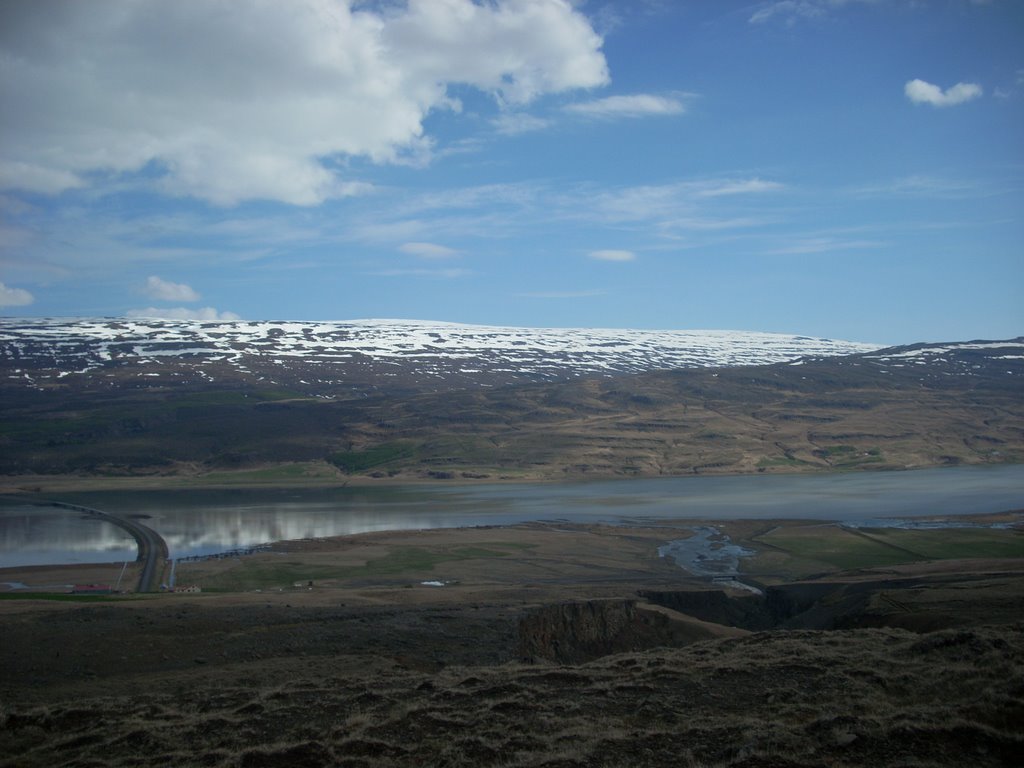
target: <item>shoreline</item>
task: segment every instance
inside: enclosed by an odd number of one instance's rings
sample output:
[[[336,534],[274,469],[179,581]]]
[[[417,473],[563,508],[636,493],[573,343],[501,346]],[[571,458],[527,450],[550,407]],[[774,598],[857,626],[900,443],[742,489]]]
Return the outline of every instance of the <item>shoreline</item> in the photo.
[[[285,555],[293,559],[319,558],[328,553],[342,554],[354,550],[376,551],[393,547],[433,548],[454,546],[459,542],[496,539],[530,540],[553,533],[566,534],[573,538],[632,536],[645,539],[651,549],[648,557],[672,566],[667,570],[683,581],[716,585],[723,574],[688,568],[670,550],[683,539],[699,538],[698,532],[703,527],[713,526],[714,538],[726,540],[730,546],[743,551],[752,541],[745,532],[751,527],[761,532],[757,536],[785,529],[844,528],[843,521],[780,517],[772,519],[696,519],[686,518],[624,522],[619,524],[596,522],[537,521],[505,524],[434,528],[379,530],[312,538],[287,539],[264,543],[250,553],[226,552],[223,557],[213,555],[192,560],[173,558],[187,569],[206,570],[221,561],[265,560]],[[50,599],[63,593],[51,590],[64,582],[87,583],[103,580],[122,567],[122,561],[105,562],[38,564],[0,568],[0,599]],[[1002,523],[1021,525],[1024,508],[1003,511],[924,516],[920,519],[980,523],[970,528],[994,528]],[[109,597],[113,599],[152,597],[156,594],[128,590]],[[764,541],[753,541],[760,551],[750,550],[744,557],[768,554]],[[738,562],[728,575],[734,579],[742,578],[744,570]],[[138,562],[129,564],[129,572],[137,575],[141,568]],[[939,530],[962,530],[956,525]],[[26,580],[51,583],[30,585]]]
[[[1021,466],[1024,462],[980,462],[955,464],[926,464],[902,467],[841,469],[833,467],[795,469],[789,468],[773,468],[767,471],[710,471],[679,474],[631,475],[593,474],[577,476],[553,477],[548,474],[524,475],[516,477],[487,475],[440,478],[400,476],[390,477],[376,477],[361,475],[329,477],[323,476],[295,477],[261,480],[245,477],[259,470],[237,470],[238,480],[220,479],[226,472],[191,475],[182,474],[137,476],[119,475],[11,475],[0,478],[0,496],[28,497],[45,493],[117,491],[234,490],[381,488],[410,488],[477,487],[491,485],[574,485],[604,482],[709,477],[802,476],[886,474],[950,468]],[[212,475],[218,476],[213,480],[205,480]],[[275,467],[294,465],[271,465]]]

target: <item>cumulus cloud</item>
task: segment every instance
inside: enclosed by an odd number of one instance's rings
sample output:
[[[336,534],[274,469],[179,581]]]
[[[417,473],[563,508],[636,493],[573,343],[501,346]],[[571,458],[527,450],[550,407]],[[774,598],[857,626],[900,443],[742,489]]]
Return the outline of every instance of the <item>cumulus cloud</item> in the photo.
[[[905,84],[904,91],[907,98],[915,104],[926,103],[936,107],[944,107],[957,105],[972,100],[981,96],[983,92],[981,87],[977,84],[960,82],[944,91],[938,86],[919,79],[914,79]]]
[[[601,119],[630,118],[682,114],[685,110],[685,103],[678,97],[671,97],[648,94],[635,94],[633,95],[619,95],[568,105],[566,111],[588,117]]]
[[[149,276],[144,288],[144,293],[152,299],[164,301],[191,302],[198,301],[201,297],[196,291],[186,284],[176,283],[164,280],[157,276]]]
[[[596,260],[618,262],[624,262],[636,260],[636,255],[633,251],[625,250],[605,249],[607,250],[596,250],[588,253],[589,257]]]
[[[233,322],[241,320],[240,316],[232,312],[226,311],[220,312],[214,308],[209,307],[194,309],[182,307],[172,308],[151,308],[127,310],[126,316],[130,318],[183,320],[205,322]]]
[[[450,258],[460,255],[457,250],[444,246],[427,242],[409,242],[398,247],[401,252],[421,258],[428,259],[441,259]]]
[[[23,289],[6,286],[3,282],[0,282],[0,307],[22,306],[31,305],[34,301],[34,296],[28,291]]]
[[[600,36],[569,0],[411,0],[402,5],[357,3],[352,0],[294,0],[284,3],[249,0],[140,0],[136,2],[55,0],[10,4],[0,28],[0,103],[4,103],[4,138],[0,155],[0,186],[52,194],[112,175],[140,173],[165,192],[228,205],[247,199],[266,199],[304,206],[363,191],[357,182],[336,175],[346,157],[362,157],[381,164],[429,152],[432,143],[422,124],[429,112],[461,106],[449,93],[449,85],[466,85],[493,95],[500,105],[524,105],[540,95],[607,84],[608,73]]]

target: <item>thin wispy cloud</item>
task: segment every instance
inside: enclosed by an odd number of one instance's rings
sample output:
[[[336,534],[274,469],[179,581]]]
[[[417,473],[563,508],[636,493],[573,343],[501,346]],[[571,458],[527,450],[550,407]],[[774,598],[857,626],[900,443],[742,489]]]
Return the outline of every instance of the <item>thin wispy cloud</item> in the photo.
[[[633,95],[617,95],[595,100],[567,105],[565,109],[568,113],[596,119],[638,118],[656,116],[666,116],[682,114],[687,109],[682,96],[665,96],[649,94],[635,94]],[[692,93],[685,96],[692,97]]]
[[[704,179],[666,184],[637,186],[598,192],[587,205],[596,216],[613,221],[649,222],[664,225],[703,228],[721,228],[725,226],[747,226],[762,219],[754,217],[722,215],[722,205],[717,202],[717,198],[738,198],[748,195],[755,197],[780,191],[786,187],[780,183],[754,178],[750,179]]]
[[[634,252],[627,250],[605,249],[591,251],[587,254],[589,258],[600,261],[619,262],[625,262],[634,261],[637,257]]]
[[[917,104],[928,104],[935,107],[948,107],[958,105],[981,97],[983,93],[982,87],[974,83],[968,83],[960,82],[944,90],[938,86],[919,79],[914,79],[906,83],[904,87],[904,93],[911,102]]]
[[[449,247],[427,242],[408,242],[399,246],[399,250],[403,253],[424,259],[447,259],[459,256],[459,251]]]
[[[466,277],[472,274],[471,270],[458,268],[446,269],[410,268],[409,269],[397,268],[392,269],[378,270],[365,273],[373,276],[382,277],[420,277],[444,279],[456,279]]]
[[[533,291],[514,294],[518,297],[538,299],[550,299],[554,300],[565,299],[573,299],[597,297],[606,295],[608,291],[602,290],[581,290],[559,291],[554,290],[550,291]]]
[[[801,20],[821,19],[831,12],[851,4],[873,4],[880,0],[775,0],[771,2],[763,3],[747,20],[752,24],[763,24],[774,21],[779,21],[787,25],[791,26]]]
[[[881,241],[865,240],[854,240],[829,237],[807,237],[794,240],[783,246],[765,251],[769,255],[795,255],[820,254],[839,251],[885,248],[887,243]]]
[[[551,125],[551,121],[531,114],[518,112],[502,113],[490,122],[499,134],[513,136],[546,129]]]
[[[695,193],[700,197],[715,197],[779,191],[784,189],[786,185],[776,182],[763,180],[759,178],[735,181],[711,182],[707,183]]]
[[[881,183],[862,186],[851,190],[853,194],[864,197],[884,195],[892,196],[955,199],[983,198],[1004,193],[1008,191],[1004,186],[990,182],[980,182],[974,179],[958,179],[924,174],[903,177]]]

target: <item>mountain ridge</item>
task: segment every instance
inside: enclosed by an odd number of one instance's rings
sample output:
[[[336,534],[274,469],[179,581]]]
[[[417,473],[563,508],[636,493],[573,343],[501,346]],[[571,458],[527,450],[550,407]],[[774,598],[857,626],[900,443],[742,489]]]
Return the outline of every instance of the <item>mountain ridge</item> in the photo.
[[[414,376],[423,359],[410,355],[401,362],[349,367],[363,378],[340,383],[328,395],[306,367],[285,356],[249,354],[244,377],[231,366],[208,367],[189,377],[165,355],[141,364],[111,362],[75,376],[59,374],[60,355],[43,360],[55,377],[32,379],[20,351],[5,342],[0,372],[4,406],[0,414],[0,474],[187,475],[243,470],[255,477],[317,477],[341,483],[353,478],[521,480],[726,473],[880,469],[1024,461],[1024,336],[1009,340],[907,345],[837,356],[809,354],[770,364],[680,368],[586,374],[556,359],[564,375],[553,381],[438,375],[425,381]],[[73,360],[76,341],[58,337]],[[401,368],[406,378],[378,376]],[[491,367],[512,368],[505,357]]]
[[[86,378],[108,373],[125,383],[149,377],[169,386],[217,381],[259,386],[282,386],[309,395],[328,397],[360,395],[381,391],[416,391],[526,383],[679,368],[769,364],[811,355],[840,355],[879,349],[876,345],[786,334],[741,331],[533,328],[387,319],[325,322],[247,321],[216,323],[125,318],[29,319],[4,318],[0,320],[0,375],[12,384],[20,378],[31,386],[82,385]]]

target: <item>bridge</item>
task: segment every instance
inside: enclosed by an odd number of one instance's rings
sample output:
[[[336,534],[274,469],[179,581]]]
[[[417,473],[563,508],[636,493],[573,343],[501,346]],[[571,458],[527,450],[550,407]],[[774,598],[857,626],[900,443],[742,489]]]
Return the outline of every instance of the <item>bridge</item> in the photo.
[[[162,566],[169,558],[169,550],[165,540],[154,530],[137,521],[84,506],[65,502],[53,501],[37,501],[32,503],[38,506],[50,506],[79,512],[89,517],[102,520],[121,528],[130,534],[137,541],[138,553],[136,561],[143,564],[137,588],[137,592],[150,592],[159,591]]]

